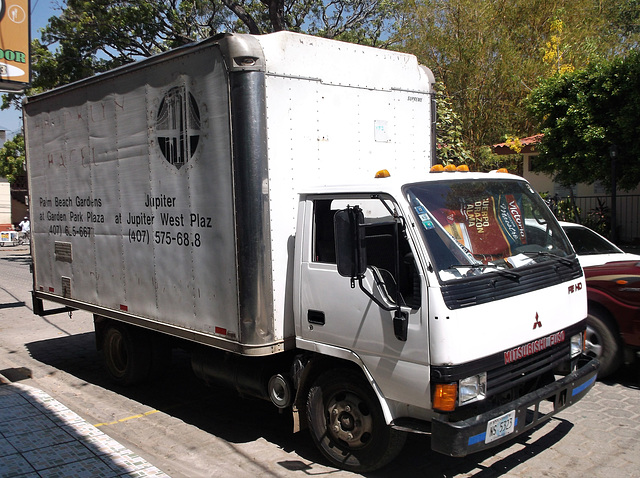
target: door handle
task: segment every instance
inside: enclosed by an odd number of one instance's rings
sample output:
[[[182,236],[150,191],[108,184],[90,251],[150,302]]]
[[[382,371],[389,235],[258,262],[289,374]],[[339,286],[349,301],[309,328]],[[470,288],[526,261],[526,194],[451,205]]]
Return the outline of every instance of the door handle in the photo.
[[[313,310],[309,309],[307,313],[307,317],[308,321],[310,324],[319,325],[325,325],[325,315],[323,311]]]

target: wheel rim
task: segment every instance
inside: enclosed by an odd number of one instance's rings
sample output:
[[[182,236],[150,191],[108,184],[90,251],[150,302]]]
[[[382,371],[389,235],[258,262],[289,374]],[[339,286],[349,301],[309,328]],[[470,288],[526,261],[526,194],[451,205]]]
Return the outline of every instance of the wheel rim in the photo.
[[[602,357],[603,345],[603,337],[599,334],[597,330],[587,324],[586,331],[586,341],[585,345],[586,347],[587,353],[598,358]]]
[[[337,441],[345,445],[351,449],[355,449],[363,447],[370,441],[373,431],[373,419],[371,411],[366,401],[362,399],[355,394],[350,392],[341,392],[328,401],[327,405],[328,427],[329,434]]]

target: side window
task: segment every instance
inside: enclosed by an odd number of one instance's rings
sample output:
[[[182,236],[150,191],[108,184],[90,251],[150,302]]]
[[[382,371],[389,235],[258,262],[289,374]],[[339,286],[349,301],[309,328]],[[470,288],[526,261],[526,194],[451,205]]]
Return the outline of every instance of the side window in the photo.
[[[405,305],[415,308],[420,307],[420,280],[412,253],[408,242],[405,233],[379,199],[362,198],[364,199],[319,199],[314,201],[314,241],[313,262],[336,264],[336,258],[333,219],[336,212],[349,206],[359,205],[365,216],[365,240],[367,252],[367,266],[377,268],[384,278],[388,290],[399,291]]]
[[[323,199],[314,201],[314,244],[313,261],[316,262],[336,264],[335,244],[333,220],[334,216],[338,209],[332,209],[332,199]]]

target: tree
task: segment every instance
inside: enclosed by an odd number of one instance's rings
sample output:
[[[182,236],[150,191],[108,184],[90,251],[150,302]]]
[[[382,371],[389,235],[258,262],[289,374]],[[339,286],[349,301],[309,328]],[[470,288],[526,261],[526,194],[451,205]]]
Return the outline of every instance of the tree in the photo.
[[[543,62],[551,67],[553,72],[561,74],[574,71],[573,65],[564,62],[565,52],[567,48],[562,36],[564,25],[563,21],[559,19],[556,19],[551,22],[550,31],[550,37],[545,45],[543,58]]]
[[[11,140],[6,140],[0,151],[0,176],[6,178],[10,184],[14,183],[24,170],[25,146],[23,134],[18,134]]]
[[[607,187],[611,185],[612,174],[610,148],[615,145],[617,152],[617,170],[624,173],[617,176],[617,187],[626,190],[634,189],[640,182],[640,123],[637,116],[640,109],[640,51],[633,51],[625,57],[595,63],[584,69],[546,79],[528,98],[528,111],[539,121],[544,137],[539,147],[540,159],[539,171],[554,175],[557,182],[567,185],[583,182],[589,184],[599,180]]]
[[[462,121],[463,137],[475,156],[482,146],[498,142],[507,134],[529,136],[538,133],[536,124],[524,109],[524,101],[540,79],[554,75],[559,68],[583,68],[595,59],[608,58],[637,47],[639,35],[637,24],[622,19],[638,18],[638,0],[513,0],[508,2],[503,0],[402,0],[402,25],[397,38],[406,51],[416,54],[422,63],[430,67],[438,80],[446,84],[454,111],[458,112]]]
[[[51,18],[42,32],[42,40],[32,42],[32,55],[34,80],[28,94],[33,94],[81,79],[185,44],[212,36],[220,32],[234,32],[259,34],[285,30],[303,32],[326,37],[384,47],[389,45],[390,31],[394,26],[392,0],[228,0],[67,0],[59,15]],[[3,95],[2,110],[12,106],[19,108],[22,94]]]

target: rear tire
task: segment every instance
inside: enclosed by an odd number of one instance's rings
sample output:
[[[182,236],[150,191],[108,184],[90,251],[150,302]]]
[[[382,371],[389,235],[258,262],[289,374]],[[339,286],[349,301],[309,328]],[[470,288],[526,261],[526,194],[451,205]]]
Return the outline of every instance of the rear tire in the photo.
[[[600,362],[600,368],[598,372],[598,378],[604,378],[612,374],[619,368],[623,361],[623,348],[615,325],[603,311],[590,309],[587,318],[586,347],[588,354],[597,358]]]
[[[361,473],[376,470],[391,462],[400,452],[406,440],[406,433],[393,429],[386,424],[379,402],[369,383],[364,380],[361,374],[345,369],[327,371],[319,377],[310,389],[307,402],[307,416],[313,441],[326,458],[335,466],[351,471]]]
[[[102,347],[106,370],[111,379],[117,384],[127,386],[142,382],[148,378],[151,365],[151,347],[147,335],[123,324],[114,324],[108,326],[104,334]]]

